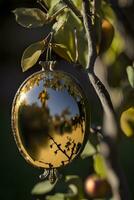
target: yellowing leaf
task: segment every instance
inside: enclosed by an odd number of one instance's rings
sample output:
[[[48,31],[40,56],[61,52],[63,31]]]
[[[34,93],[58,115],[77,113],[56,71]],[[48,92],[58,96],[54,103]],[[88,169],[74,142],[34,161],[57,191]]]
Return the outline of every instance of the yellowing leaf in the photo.
[[[37,8],[18,8],[13,11],[14,15],[15,13],[16,20],[20,25],[27,28],[31,28],[40,27],[44,25],[48,20],[48,18],[46,14],[44,12]]]
[[[45,48],[45,43],[44,41],[40,41],[40,42],[35,43],[31,45],[24,51],[21,61],[21,65],[23,72],[29,69],[30,68],[35,65],[38,60],[40,56],[43,52]]]
[[[107,177],[106,176],[106,167],[104,161],[104,159],[102,155],[98,153],[99,154],[94,155],[93,160],[94,158],[94,169],[97,174],[103,178]]]
[[[134,135],[134,107],[132,107],[128,109],[123,112],[121,116],[120,122],[122,131],[123,131],[126,136],[130,137]]]

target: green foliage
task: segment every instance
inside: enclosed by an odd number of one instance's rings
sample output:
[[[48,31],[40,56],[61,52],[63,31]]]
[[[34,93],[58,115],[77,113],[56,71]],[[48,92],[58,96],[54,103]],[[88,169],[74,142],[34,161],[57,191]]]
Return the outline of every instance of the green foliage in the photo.
[[[85,197],[84,196],[83,188],[81,178],[77,176],[69,175],[71,176],[66,176],[64,180],[63,179],[58,182],[57,182],[54,184],[53,185],[48,182],[50,181],[44,181],[40,183],[36,184],[32,190],[32,195],[42,195],[46,194],[46,200],[53,199],[60,200],[58,199],[73,200],[80,200]],[[48,195],[48,193],[52,191],[53,189],[55,192],[55,194],[53,195]],[[60,190],[60,194],[59,192]]]
[[[47,5],[49,9],[47,14],[37,8],[19,8],[13,11],[16,17],[16,21],[21,25],[27,28],[31,28],[40,27],[50,22],[54,19],[56,18],[56,21],[53,26],[52,30],[54,33],[52,41],[53,51],[58,54],[61,58],[65,59],[70,62],[75,62],[76,58],[76,51],[78,51],[78,61],[81,65],[85,67],[86,66],[87,58],[87,41],[85,35],[85,31],[82,23],[79,18],[68,9],[64,4],[64,3],[58,0],[56,1],[50,1],[44,0],[45,4],[46,5]],[[34,65],[35,65],[40,56],[41,52],[37,46],[37,52],[36,56],[34,52],[33,58],[31,59],[35,61],[28,60],[28,61],[33,63],[27,63],[24,56],[28,52],[29,55],[29,48],[24,53],[22,59],[22,67],[23,71],[25,71]],[[75,36],[74,31],[76,29],[77,38],[78,42],[78,50],[76,50],[75,40]],[[75,5],[79,8],[81,8],[81,1],[75,1]],[[34,47],[35,50],[35,44],[34,43],[32,46],[32,52]]]
[[[46,198],[46,200],[65,200],[65,195],[61,193],[58,193],[54,195],[48,195]]]
[[[59,2],[53,6],[51,7],[50,8],[48,12],[48,14],[51,18],[54,14],[55,16],[58,11],[58,14],[60,10],[65,8],[67,6],[61,1]]]
[[[73,196],[76,196],[77,198],[77,200],[79,200],[83,198],[84,198],[84,193],[82,181],[79,176],[69,175],[71,176],[66,176],[66,182],[67,182],[69,186],[72,191]]]
[[[48,6],[48,8],[52,8],[53,7],[58,3],[61,1],[59,0],[43,0],[44,3],[46,3],[44,4]]]
[[[37,183],[32,190],[32,192],[31,190],[32,195],[40,195],[45,194],[51,191],[55,186],[55,184],[52,184],[48,181],[42,181],[44,182]]]
[[[96,152],[96,148],[92,145],[90,141],[89,140],[86,144],[84,149],[82,153],[81,154],[81,158],[84,159],[87,157],[94,155]]]
[[[134,66],[128,66],[127,69],[127,74],[129,82],[132,88],[134,88]]]
[[[32,28],[41,27],[47,22],[48,18],[46,14],[44,12],[37,8],[18,8],[13,11],[14,15],[15,13],[16,20],[20,25],[26,28]]]
[[[132,107],[128,109],[123,112],[121,116],[120,122],[122,130],[126,136],[131,137],[134,135],[134,107]]]
[[[44,4],[48,6],[48,8],[52,8],[53,7],[57,4],[63,2],[60,0],[43,0]],[[75,5],[75,7],[76,5],[78,9],[81,9],[82,4],[82,0],[73,0],[73,2]]]
[[[72,61],[72,58],[70,53],[66,46],[62,44],[53,43],[52,45],[52,49],[62,58],[70,62]]]
[[[104,161],[104,159],[102,155],[98,153],[99,154],[97,154],[93,156],[94,162],[94,169],[96,173],[97,174],[102,178],[106,178],[106,167]]]
[[[36,64],[40,56],[43,52],[44,51],[46,46],[45,46],[46,44],[44,40],[43,41],[37,42],[29,46],[24,52],[21,60],[21,64],[23,72],[27,71],[29,69]]]
[[[57,17],[57,22],[54,24],[53,29],[55,31],[54,38],[54,42],[59,44],[63,44],[69,52],[71,57],[71,61],[74,62],[75,62],[76,56],[76,50],[75,41],[74,30],[76,29],[77,34],[78,46],[78,60],[81,65],[85,67],[87,62],[87,41],[85,35],[85,31],[81,22],[78,17],[75,16],[72,12],[67,9],[63,14]],[[66,52],[64,52],[64,54],[69,54]]]

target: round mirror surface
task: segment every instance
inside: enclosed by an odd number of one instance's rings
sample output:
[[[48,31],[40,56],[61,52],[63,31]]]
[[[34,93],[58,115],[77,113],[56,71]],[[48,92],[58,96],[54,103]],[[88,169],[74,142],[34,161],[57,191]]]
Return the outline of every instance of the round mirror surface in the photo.
[[[81,149],[84,140],[85,134],[85,112],[83,98],[81,91],[77,83],[74,82],[67,74],[60,72],[47,72],[41,71],[34,74],[25,81],[20,88],[17,93],[14,100],[12,111],[12,125],[13,131],[17,145],[21,153],[26,160],[31,164],[37,167],[46,168],[55,168],[67,165],[78,155]]]

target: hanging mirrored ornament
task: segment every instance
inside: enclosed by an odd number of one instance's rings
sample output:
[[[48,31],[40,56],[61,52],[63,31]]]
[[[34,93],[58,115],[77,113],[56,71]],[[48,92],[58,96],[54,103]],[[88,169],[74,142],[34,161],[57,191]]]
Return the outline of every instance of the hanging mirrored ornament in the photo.
[[[17,93],[14,99],[12,110],[12,127],[14,135],[15,140],[18,148],[20,152],[27,162],[33,165],[33,166],[45,169],[45,171],[42,177],[47,178],[52,182],[54,182],[58,176],[57,169],[67,165],[71,162],[78,156],[82,149],[86,136],[86,113],[85,104],[84,100],[83,93],[78,83],[65,73],[63,72],[43,71],[39,71],[31,76],[22,84]]]

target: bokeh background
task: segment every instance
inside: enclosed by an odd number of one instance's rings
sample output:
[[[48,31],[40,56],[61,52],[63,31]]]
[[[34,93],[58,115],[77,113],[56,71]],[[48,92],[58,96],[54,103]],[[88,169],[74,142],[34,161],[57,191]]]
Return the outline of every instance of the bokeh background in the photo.
[[[1,68],[0,76],[1,76],[0,80],[1,84],[0,91],[0,137],[1,135],[0,144],[0,150],[1,154],[0,165],[0,199],[6,200],[9,199],[15,200],[19,199],[28,200],[32,199],[30,192],[32,188],[38,179],[38,175],[42,172],[36,169],[35,169],[27,164],[20,155],[17,149],[12,135],[11,126],[11,109],[13,98],[18,88],[25,78],[36,70],[32,70],[27,73],[22,73],[20,65],[21,54],[27,45],[37,40],[43,35],[43,31],[41,30],[28,31],[16,24],[14,17],[14,15],[10,12],[17,7],[21,7],[22,6],[27,7],[34,6],[34,1],[24,0],[26,1],[18,0],[11,0],[7,1],[3,0],[0,0],[0,70]]]
[[[46,35],[47,30],[41,29],[28,30],[22,27],[17,24],[11,11],[18,7],[32,7],[37,6],[36,1],[32,0],[0,0],[0,199],[5,200],[27,200],[34,199],[31,194],[31,190],[38,180],[38,176],[41,172],[41,171],[30,166],[25,161],[20,155],[18,151],[12,135],[11,126],[11,108],[13,99],[16,92],[23,80],[38,69],[34,68],[25,73],[22,73],[20,63],[22,53],[27,46],[33,42],[39,40],[44,37],[44,31]],[[107,68],[104,68],[102,62],[100,69],[102,75],[107,72],[107,79],[112,98],[116,106],[118,114],[121,112],[122,108],[132,106],[134,103],[134,90],[130,90],[127,84],[126,66],[132,63],[134,56],[134,26],[133,22],[134,16],[134,9],[133,0],[129,1],[120,1],[114,0],[109,2],[111,2],[121,25],[120,30],[123,36],[126,46],[125,51],[118,56],[117,61],[119,61],[111,65],[107,63]],[[133,157],[134,151],[134,139],[128,139],[122,135],[119,145],[119,150],[120,160],[128,181],[131,193],[134,200],[134,161]],[[124,100],[122,105],[115,101],[116,96],[118,92],[117,88],[121,88],[121,95],[125,96]],[[84,160],[82,167],[86,177],[88,175],[89,165],[88,161]],[[77,163],[69,167],[70,173],[80,173]],[[98,101],[94,103],[99,107]],[[100,119],[96,116],[96,121]]]

